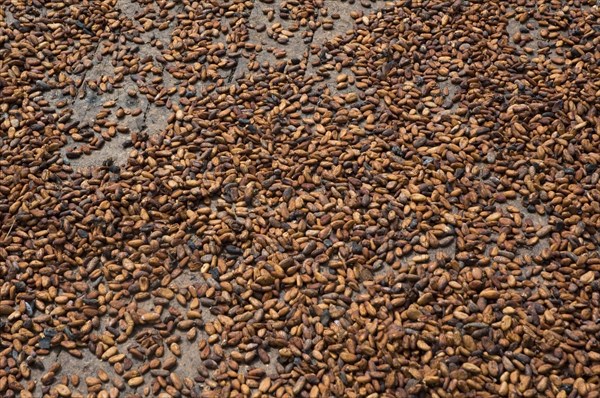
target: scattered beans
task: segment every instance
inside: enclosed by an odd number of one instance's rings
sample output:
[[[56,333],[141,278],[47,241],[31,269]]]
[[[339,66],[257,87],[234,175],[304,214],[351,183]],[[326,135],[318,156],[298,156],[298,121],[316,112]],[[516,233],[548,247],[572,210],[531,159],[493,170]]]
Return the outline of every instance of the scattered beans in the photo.
[[[0,395],[4,397],[351,397],[600,397],[600,232],[600,79],[600,11],[594,1],[489,2],[280,0],[276,1],[105,0],[47,1],[0,1]]]

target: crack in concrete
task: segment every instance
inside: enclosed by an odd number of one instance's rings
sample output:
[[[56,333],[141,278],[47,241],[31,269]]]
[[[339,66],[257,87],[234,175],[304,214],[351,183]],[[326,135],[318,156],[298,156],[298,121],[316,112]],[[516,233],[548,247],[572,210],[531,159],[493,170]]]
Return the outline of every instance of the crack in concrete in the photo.
[[[93,148],[90,154],[85,153],[76,159],[66,160],[76,169],[89,166],[98,166],[107,159],[116,160],[116,164],[124,164],[127,160],[129,151],[122,147],[128,137],[119,133],[110,138],[99,148]],[[84,109],[81,115],[74,113],[71,117],[80,123],[88,119],[91,112],[98,109],[96,104],[86,103],[84,107],[77,107],[78,102],[89,95],[86,87],[90,74],[97,75],[96,71],[108,68],[112,65],[104,65],[111,55],[105,55],[102,62],[95,62],[100,46],[108,42],[99,39],[92,54],[93,66],[83,72],[77,86],[79,95],[69,101],[69,106],[74,109]],[[181,3],[169,10],[169,27],[157,33],[152,31],[152,39],[146,43],[142,45],[149,56],[156,52],[160,55],[160,51],[150,44],[156,40],[171,41],[171,33],[177,24],[177,14],[183,10],[184,5]],[[141,126],[139,126],[139,117],[129,116],[136,120],[138,124],[137,128],[142,131],[148,129],[148,116],[151,112],[154,105],[149,99],[142,97],[142,100],[146,102],[143,112]],[[129,1],[119,1],[114,8],[118,10],[126,9],[131,3],[134,14],[143,10],[137,3]],[[68,151],[73,148],[74,141],[72,137],[67,136],[67,141],[61,150],[61,155],[64,159]],[[166,118],[156,118],[158,124],[156,131],[150,132],[152,135],[166,126]],[[119,87],[121,94],[111,99],[115,101],[123,98],[124,88]],[[164,90],[174,87],[176,83],[170,83],[163,82]],[[129,129],[134,128],[135,121],[128,120]],[[168,73],[167,68],[162,65],[163,74]],[[102,94],[111,97],[112,92],[105,92]],[[93,139],[98,137],[98,133],[95,133]],[[168,75],[163,78],[169,80]],[[127,17],[131,13],[124,15]]]

